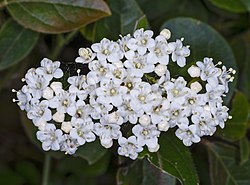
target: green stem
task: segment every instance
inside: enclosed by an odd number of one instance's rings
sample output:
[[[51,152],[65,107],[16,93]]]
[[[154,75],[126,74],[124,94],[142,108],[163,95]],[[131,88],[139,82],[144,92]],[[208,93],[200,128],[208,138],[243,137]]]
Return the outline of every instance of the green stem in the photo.
[[[66,35],[65,39],[61,34],[57,36],[56,41],[56,45],[52,47],[54,47],[54,49],[51,54],[50,57],[51,59],[55,60],[61,52],[65,45],[67,45],[78,32],[78,30],[76,30],[71,32],[67,35]]]
[[[45,158],[43,170],[42,185],[48,185],[49,183],[48,184],[49,178],[50,168],[51,158],[49,154],[45,154]]]

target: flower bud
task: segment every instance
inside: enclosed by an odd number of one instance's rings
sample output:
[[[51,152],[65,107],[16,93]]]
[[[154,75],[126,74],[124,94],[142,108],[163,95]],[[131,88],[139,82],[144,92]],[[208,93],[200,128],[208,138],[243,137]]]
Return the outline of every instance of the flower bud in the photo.
[[[143,114],[145,115],[142,115],[139,119],[139,123],[143,126],[148,126],[150,124],[151,120],[149,116],[150,115]]]
[[[43,93],[42,97],[48,100],[53,98],[54,95],[52,94],[54,93],[52,89],[50,87],[46,87],[43,91]]]
[[[57,122],[63,122],[65,118],[65,117],[64,113],[62,113],[56,112],[53,116],[53,120]]]
[[[202,89],[202,87],[200,83],[196,81],[197,82],[192,83],[190,86],[191,90],[197,93],[201,91]]]
[[[171,33],[170,30],[169,30],[165,28],[160,32],[160,35],[164,36],[167,40],[171,37]]]
[[[188,70],[189,75],[192,77],[199,77],[200,75],[200,68],[196,66],[192,65]]]
[[[61,131],[62,129],[65,133],[69,133],[72,128],[71,122],[63,122],[61,126]]]
[[[166,74],[167,68],[167,66],[162,64],[158,64],[155,68],[155,72],[158,76],[162,76]]]

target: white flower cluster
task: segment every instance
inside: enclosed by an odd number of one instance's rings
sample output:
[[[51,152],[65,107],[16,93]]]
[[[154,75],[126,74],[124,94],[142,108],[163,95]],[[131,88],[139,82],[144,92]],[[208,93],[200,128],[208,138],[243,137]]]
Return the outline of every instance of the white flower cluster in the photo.
[[[88,65],[90,71],[85,75],[80,75],[80,68],[77,72],[78,76],[70,76],[67,81],[69,87],[65,89],[59,79],[64,75],[58,62],[53,62],[46,58],[41,61],[41,66],[36,69],[30,69],[25,76],[24,80],[28,84],[23,86],[21,90],[17,91],[17,102],[21,109],[27,111],[27,115],[38,128],[37,137],[42,143],[42,147],[45,151],[52,150],[59,150],[64,151],[68,154],[74,154],[79,146],[83,145],[87,142],[93,142],[98,136],[103,147],[110,148],[114,140],[118,140],[118,154],[135,160],[145,145],[151,153],[159,150],[158,140],[161,132],[165,132],[170,128],[176,127],[176,136],[187,146],[199,142],[201,137],[205,135],[213,135],[218,125],[223,129],[225,121],[230,118],[227,107],[223,105],[223,97],[228,91],[228,82],[232,81],[235,70],[231,69],[227,70],[225,66],[219,68],[220,62],[215,65],[210,57],[197,62],[189,68],[187,72],[192,78],[189,83],[180,75],[175,78],[171,77],[171,73],[168,69],[169,62],[176,62],[178,67],[185,67],[187,58],[190,54],[189,46],[183,46],[182,39],[178,39],[174,42],[167,42],[171,35],[170,30],[164,29],[154,40],[152,31],[140,29],[134,32],[133,36],[127,35],[115,42],[105,38],[98,43],[93,44],[90,48],[80,48],[76,62]]]

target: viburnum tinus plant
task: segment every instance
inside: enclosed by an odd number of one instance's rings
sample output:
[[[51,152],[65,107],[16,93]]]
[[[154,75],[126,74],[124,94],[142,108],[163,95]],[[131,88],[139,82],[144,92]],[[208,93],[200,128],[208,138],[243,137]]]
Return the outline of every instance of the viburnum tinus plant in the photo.
[[[186,72],[190,77],[189,82],[181,75],[172,75],[172,71],[167,67],[171,63],[176,63],[179,68],[186,66],[186,59],[190,54],[189,46],[183,46],[184,37],[172,42],[168,41],[172,34],[168,29],[164,29],[154,39],[152,30],[137,29],[132,35],[120,36],[120,40],[114,41],[104,38],[99,43],[95,43],[89,48],[79,48],[79,55],[74,62],[88,66],[89,72],[83,75],[81,67],[76,71],[78,75],[64,78],[64,72],[60,67],[60,62],[44,58],[41,62],[41,66],[29,69],[22,81],[26,83],[20,90],[16,91],[17,99],[12,100],[19,105],[21,110],[25,110],[28,117],[38,129],[36,136],[42,143],[43,150],[63,151],[67,154],[74,154],[78,148],[86,143],[99,139],[102,146],[109,149],[117,139],[118,143],[117,154],[128,157],[134,160],[146,148],[151,152],[157,152],[160,147],[158,139],[170,129],[175,129],[176,136],[182,141],[184,145],[189,146],[200,141],[202,136],[212,136],[218,126],[224,128],[226,120],[232,118],[228,113],[228,108],[223,103],[223,98],[229,90],[228,83],[233,81],[235,72],[232,68],[227,69],[220,61],[215,63],[212,58],[206,57],[201,61],[195,62]]]

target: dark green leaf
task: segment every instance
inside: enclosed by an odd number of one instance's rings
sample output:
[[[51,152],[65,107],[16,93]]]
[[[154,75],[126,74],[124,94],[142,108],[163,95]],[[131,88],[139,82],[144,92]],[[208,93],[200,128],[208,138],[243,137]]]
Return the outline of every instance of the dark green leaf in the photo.
[[[0,34],[0,70],[2,70],[11,66],[22,60],[24,57],[28,55],[35,45],[38,39],[39,35],[39,34],[23,27],[18,24],[14,21],[13,20],[9,20],[1,27]]]
[[[238,85],[239,90],[241,90],[247,97],[249,101],[250,99],[250,82],[249,84],[250,78],[250,72],[249,74],[250,68],[250,44],[250,39],[248,39],[250,35],[250,32],[246,32],[246,34],[236,37],[230,42],[239,68],[238,71],[237,70],[239,76]]]
[[[184,44],[190,45],[191,55],[187,59],[187,65],[183,68],[174,68],[175,73],[180,74],[186,73],[188,67],[198,60],[203,60],[204,57],[212,57],[215,63],[218,61],[222,61],[227,68],[231,67],[237,70],[236,63],[232,51],[230,47],[224,38],[211,27],[203,22],[194,19],[188,18],[176,18],[168,21],[164,23],[161,29],[166,28],[170,29],[172,33],[172,40],[183,37],[185,37]],[[236,80],[232,83],[230,83],[230,90],[225,100],[226,104],[228,104],[233,94],[237,79],[237,73],[235,76]]]
[[[103,17],[110,15],[110,11],[106,3],[102,0],[91,0],[93,1],[85,0],[38,0],[34,1],[20,0],[8,0],[7,3],[7,8],[14,19],[18,21],[22,25],[31,29],[39,32],[50,33],[59,33],[71,31],[84,25],[88,24],[97,20]]]
[[[247,98],[241,92],[237,91],[232,102],[232,107],[230,112],[229,113],[232,117],[232,119],[227,121],[225,124],[225,128],[219,131],[218,133],[227,138],[234,139],[232,140],[237,140],[242,138],[245,136],[247,129],[247,124],[249,112],[249,106]]]
[[[250,150],[249,146],[249,142],[247,138],[245,137],[243,138],[239,141],[240,143],[240,154],[241,164],[243,164],[249,160]]]
[[[93,25],[89,25],[81,29],[81,33],[89,40],[93,42],[98,41],[105,37],[109,39],[113,39],[114,40],[118,39],[120,34],[124,35],[133,32],[137,20],[141,18],[144,15],[140,8],[135,0],[108,0],[108,3],[111,9],[112,15],[112,16],[103,19],[97,22]]]
[[[219,143],[221,142],[211,143],[207,142],[206,144],[209,150],[209,154],[211,183],[213,185],[249,185],[250,183],[250,178],[249,174],[250,166],[250,161],[247,162],[243,165],[239,165],[239,163],[237,159],[237,148],[233,146],[227,144]]]
[[[190,17],[198,19],[207,22],[209,14],[207,9],[202,2],[203,1],[197,0],[192,0],[191,4],[189,0],[162,0],[155,2],[157,1],[147,0],[137,0],[138,3],[147,17],[150,23],[155,30],[155,28],[159,29],[159,28],[162,24],[162,23],[171,18],[180,17]],[[153,6],[153,10],[152,12],[152,8]]]
[[[188,147],[184,146],[182,142],[176,137],[174,131],[168,131],[168,132],[161,134],[161,136],[159,140],[160,147],[159,151],[150,155],[149,160],[152,163],[158,168],[176,177],[184,185],[195,185],[199,183],[198,179],[192,158]]]
[[[100,142],[96,140],[96,141],[90,143],[86,143],[85,145],[79,147],[76,153],[76,156],[78,156],[88,161],[89,164],[91,165],[95,163],[105,155],[107,151],[103,146],[101,146]]]
[[[222,9],[232,12],[238,13],[242,13],[247,11],[247,9],[244,3],[240,0],[225,0],[227,1],[223,0],[209,0],[212,4]]]
[[[132,163],[130,166],[126,167],[120,168],[117,173],[117,184],[122,185],[175,185],[176,183],[175,178],[164,172],[155,167],[151,164],[145,159],[143,160],[138,160]]]

